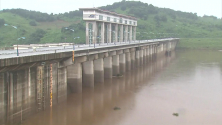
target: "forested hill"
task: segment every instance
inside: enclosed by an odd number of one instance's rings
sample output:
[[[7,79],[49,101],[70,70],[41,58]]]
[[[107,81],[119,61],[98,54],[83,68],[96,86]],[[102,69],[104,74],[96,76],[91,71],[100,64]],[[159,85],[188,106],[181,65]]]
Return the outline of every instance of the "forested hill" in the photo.
[[[75,37],[79,36],[81,38],[74,41],[76,43],[85,43],[85,24],[82,20],[82,12],[77,10],[68,12],[61,14],[50,14],[33,11],[26,10],[22,9],[9,9],[7,10],[0,11],[0,46],[2,47],[9,46],[17,42],[16,39],[20,37],[26,37],[26,39],[18,42],[19,44],[38,43],[48,43],[69,42],[73,42],[73,36]],[[172,35],[183,38],[196,38],[209,37],[207,38],[216,37],[221,37],[222,31],[222,21],[213,16],[208,16],[198,17],[196,13],[191,13],[183,12],[165,8],[160,8],[156,7],[151,4],[144,3],[136,1],[124,1],[115,3],[111,5],[100,7],[102,9],[128,15],[133,16],[138,18],[138,26],[137,31],[142,33],[137,35],[137,39],[149,39],[157,37],[166,37]],[[10,26],[4,26],[5,23],[11,25],[19,27],[16,29]],[[66,30],[65,27],[68,27],[75,30],[74,33],[70,30]],[[149,34],[143,34],[142,32],[145,32]]]

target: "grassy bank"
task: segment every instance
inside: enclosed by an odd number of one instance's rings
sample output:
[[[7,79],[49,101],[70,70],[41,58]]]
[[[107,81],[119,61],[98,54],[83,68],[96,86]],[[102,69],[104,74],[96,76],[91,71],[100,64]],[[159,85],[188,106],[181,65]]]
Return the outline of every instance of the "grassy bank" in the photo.
[[[177,46],[178,49],[203,49],[218,50],[222,50],[222,38],[181,38],[181,39]]]

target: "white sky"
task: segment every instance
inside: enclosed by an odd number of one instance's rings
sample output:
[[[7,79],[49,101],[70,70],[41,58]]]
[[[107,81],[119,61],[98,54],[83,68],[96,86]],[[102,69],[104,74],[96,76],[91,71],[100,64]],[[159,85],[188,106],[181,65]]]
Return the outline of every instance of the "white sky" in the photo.
[[[115,3],[113,2],[118,2],[122,0],[0,0],[0,10],[5,9],[19,8],[38,11],[57,14],[55,13],[62,13],[71,11],[76,10],[79,8],[90,7],[96,7],[108,5]],[[141,2],[152,4],[155,6],[160,7],[170,8],[176,10],[181,10],[181,11],[197,13],[199,16],[203,16],[204,14],[209,15],[213,15],[217,17],[221,18],[222,14],[222,0],[141,0]]]

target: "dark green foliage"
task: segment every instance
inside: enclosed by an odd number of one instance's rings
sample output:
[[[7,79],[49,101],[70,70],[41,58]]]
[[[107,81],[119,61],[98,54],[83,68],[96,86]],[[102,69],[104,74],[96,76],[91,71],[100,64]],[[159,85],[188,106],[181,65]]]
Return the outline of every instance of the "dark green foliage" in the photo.
[[[127,10],[126,9],[126,6],[122,6],[121,9],[123,11]]]
[[[166,22],[167,22],[167,18],[164,14],[162,17],[161,15],[161,21]]]
[[[204,15],[203,18],[207,18],[217,20],[217,17],[213,16],[210,16]]]
[[[59,14],[57,17],[57,19],[61,19],[63,17],[73,18],[78,17],[82,17],[83,16],[83,12],[78,10],[73,11],[67,12],[63,14]]]
[[[0,19],[0,27],[4,25],[5,24],[5,20],[4,19]]]
[[[37,25],[35,21],[31,21],[28,23],[32,26],[37,26]]]
[[[81,31],[84,31],[85,30],[85,26],[83,22],[82,23],[74,24],[73,24],[68,27],[63,27],[61,30],[62,33],[69,33],[69,34],[73,33],[73,31],[65,29],[66,28],[70,29],[74,29],[74,32],[77,33]]]
[[[46,33],[47,32],[41,29],[37,29],[34,33],[32,33],[27,41],[27,43],[33,43],[37,44],[41,41],[41,37],[42,39]]]
[[[35,11],[31,11],[23,9],[5,9],[7,10],[3,10],[3,12],[10,12],[21,16],[22,17],[32,19],[38,22],[51,22],[55,20],[56,19],[52,16],[54,15],[50,15],[46,13],[43,13]]]

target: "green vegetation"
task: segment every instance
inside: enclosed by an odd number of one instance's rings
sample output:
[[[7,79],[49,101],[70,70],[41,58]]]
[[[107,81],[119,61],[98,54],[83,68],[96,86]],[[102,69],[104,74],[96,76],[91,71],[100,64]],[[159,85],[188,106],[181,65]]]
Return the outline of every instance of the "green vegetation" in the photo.
[[[4,19],[0,19],[0,27],[4,25],[5,22]]]
[[[37,26],[37,25],[35,21],[31,21],[28,23],[32,26]]]
[[[218,50],[222,50],[222,38],[182,38],[178,44],[178,49],[209,49],[213,50],[217,49]]]
[[[151,4],[144,3],[136,1],[124,1],[114,3],[113,5],[108,5],[99,8],[106,10],[137,17],[138,19],[138,23],[137,32],[141,32],[137,35],[137,39],[148,39],[170,37],[189,38],[193,39],[183,39],[180,44],[181,48],[185,48],[185,45],[195,43],[196,39],[201,39],[202,43],[200,44],[205,44],[204,41],[211,40],[206,38],[215,38],[220,40],[222,32],[222,21],[213,16],[208,16],[198,17],[196,13],[191,13],[183,12],[165,8],[160,8],[156,7]],[[8,10],[4,10],[0,12],[0,47],[10,46],[15,43],[17,38],[23,36],[27,38],[18,44],[39,43],[51,43],[66,42],[85,43],[85,23],[82,19],[82,12],[77,10],[64,13],[65,14],[48,14],[34,11],[30,11],[22,9],[12,9]],[[216,42],[210,47],[211,43],[207,45],[209,49],[215,47],[211,47],[219,43]],[[65,29],[65,27],[76,30],[74,32],[70,30]],[[78,36],[81,38],[74,41],[73,37],[77,37]],[[10,26],[11,25],[19,27],[17,30]],[[5,23],[10,25],[8,26],[4,26],[4,22]],[[183,40],[191,41],[189,42],[183,42]],[[193,42],[190,40],[195,40]]]

